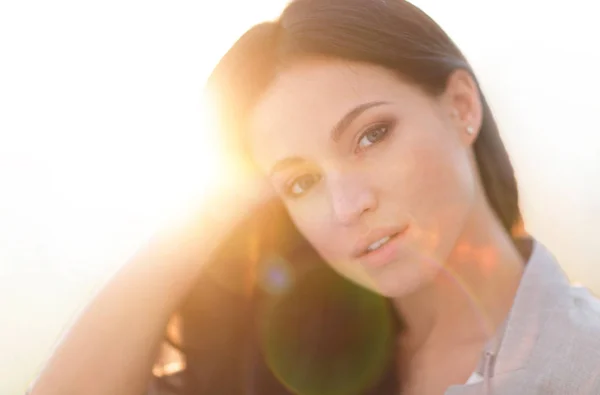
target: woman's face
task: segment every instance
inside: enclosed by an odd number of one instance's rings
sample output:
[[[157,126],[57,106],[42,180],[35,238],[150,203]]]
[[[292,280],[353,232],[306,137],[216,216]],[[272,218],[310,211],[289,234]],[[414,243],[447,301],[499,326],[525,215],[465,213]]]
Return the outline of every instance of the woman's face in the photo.
[[[450,78],[446,92],[435,98],[385,69],[369,65],[328,60],[309,60],[282,71],[260,99],[251,114],[250,137],[253,158],[278,192],[297,227],[325,260],[340,274],[357,283],[389,297],[400,297],[416,290],[430,281],[449,256],[470,216],[477,191],[476,177],[470,146],[475,136],[466,132],[467,126],[479,127],[476,89],[467,73],[457,72]]]

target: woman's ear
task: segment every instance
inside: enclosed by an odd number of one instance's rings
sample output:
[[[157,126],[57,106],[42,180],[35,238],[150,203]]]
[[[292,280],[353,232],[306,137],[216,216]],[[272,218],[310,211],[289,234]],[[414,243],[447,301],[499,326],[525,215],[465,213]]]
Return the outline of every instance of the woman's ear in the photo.
[[[468,71],[461,69],[457,69],[449,76],[443,98],[444,107],[449,111],[451,121],[460,135],[461,140],[470,145],[475,141],[480,130],[483,118],[481,97],[479,87],[472,75]]]

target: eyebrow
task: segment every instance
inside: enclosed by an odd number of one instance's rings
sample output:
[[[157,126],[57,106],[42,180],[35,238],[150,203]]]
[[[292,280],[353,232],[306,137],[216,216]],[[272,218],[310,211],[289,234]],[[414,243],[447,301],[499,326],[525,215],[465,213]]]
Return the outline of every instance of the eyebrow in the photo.
[[[280,172],[286,169],[287,168],[295,166],[300,164],[304,162],[303,158],[296,156],[292,156],[294,157],[288,157],[283,159],[276,162],[271,169],[270,174],[272,175],[278,172]]]
[[[341,137],[343,133],[347,130],[354,120],[367,110],[374,107],[389,104],[389,102],[385,101],[372,101],[374,102],[369,102],[359,105],[350,111],[339,120],[333,128],[331,135],[332,140],[337,142]]]
[[[357,106],[344,115],[335,125],[332,129],[331,134],[331,139],[336,142],[339,141],[342,135],[354,121],[357,118],[368,109],[379,106],[389,104],[387,101],[374,101],[361,104]],[[285,158],[276,162],[271,169],[270,173],[271,175],[290,167],[295,166],[304,162],[303,158],[296,156]]]

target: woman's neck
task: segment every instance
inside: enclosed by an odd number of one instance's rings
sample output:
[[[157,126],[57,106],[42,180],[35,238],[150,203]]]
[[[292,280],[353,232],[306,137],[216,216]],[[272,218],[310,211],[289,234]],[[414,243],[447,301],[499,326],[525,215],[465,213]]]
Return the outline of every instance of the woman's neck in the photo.
[[[409,296],[396,300],[395,304],[405,322],[407,329],[401,340],[403,349],[410,354],[418,353],[423,350],[440,349],[477,343],[484,343],[494,335],[510,311],[523,272],[524,260],[510,237],[491,213],[484,209],[472,216],[466,225],[463,233],[442,269],[432,283]]]

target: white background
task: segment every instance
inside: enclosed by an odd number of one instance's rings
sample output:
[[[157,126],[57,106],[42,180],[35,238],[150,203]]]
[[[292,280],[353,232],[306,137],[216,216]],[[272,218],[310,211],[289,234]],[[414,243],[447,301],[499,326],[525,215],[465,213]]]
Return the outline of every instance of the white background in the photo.
[[[231,43],[251,24],[276,15],[284,1],[160,1],[109,0],[101,2],[64,1],[12,1],[0,3],[0,395],[22,394],[64,327],[91,294],[159,224],[199,193],[218,172],[218,153],[214,148],[214,130],[207,128],[202,111],[201,89],[207,74]],[[415,0],[448,31],[473,63],[497,117],[521,183],[522,205],[530,231],[553,250],[572,279],[600,292],[600,246],[593,231],[600,218],[600,141],[599,137],[600,92],[600,29],[594,2],[579,0],[564,2],[524,0]]]

